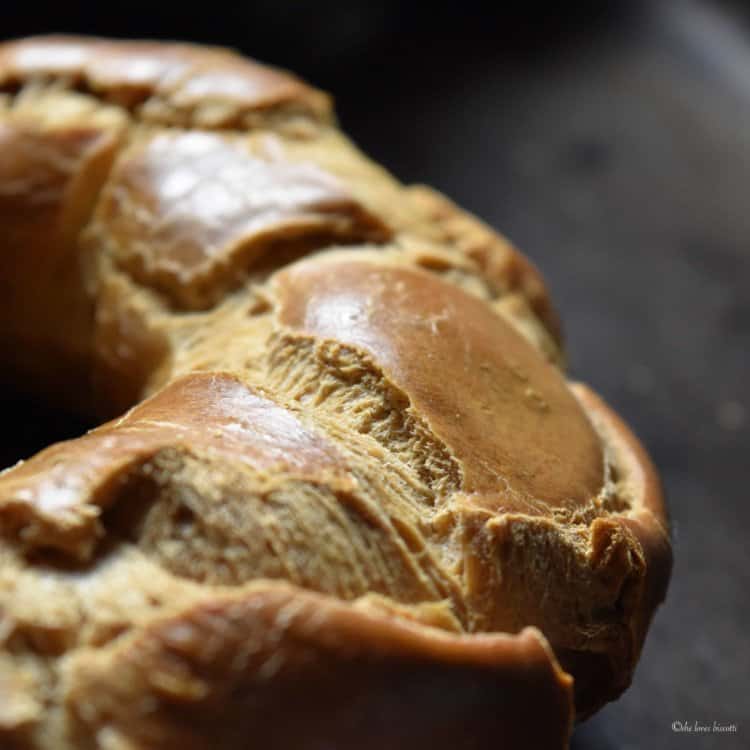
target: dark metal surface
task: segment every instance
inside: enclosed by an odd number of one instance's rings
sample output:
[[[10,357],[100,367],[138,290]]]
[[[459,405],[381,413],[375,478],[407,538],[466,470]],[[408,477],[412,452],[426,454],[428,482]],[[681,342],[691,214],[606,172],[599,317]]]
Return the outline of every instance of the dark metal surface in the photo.
[[[729,6],[695,2],[628,3],[585,14],[480,13],[479,3],[437,3],[435,12],[389,4],[322,3],[318,14],[282,13],[258,6],[251,20],[217,15],[172,23],[165,12],[146,18],[87,15],[20,19],[9,35],[58,29],[130,36],[179,37],[233,44],[248,53],[291,67],[336,93],[344,126],[367,151],[406,180],[432,183],[506,233],[535,260],[548,279],[566,324],[571,371],[598,389],[634,426],[662,471],[674,522],[677,561],[668,601],[657,614],[634,683],[625,696],[576,730],[573,748],[750,748],[750,507],[746,486],[750,447],[750,37],[747,21]],[[673,723],[693,724],[736,724],[736,733],[674,732]],[[264,34],[261,13],[271,14]]]

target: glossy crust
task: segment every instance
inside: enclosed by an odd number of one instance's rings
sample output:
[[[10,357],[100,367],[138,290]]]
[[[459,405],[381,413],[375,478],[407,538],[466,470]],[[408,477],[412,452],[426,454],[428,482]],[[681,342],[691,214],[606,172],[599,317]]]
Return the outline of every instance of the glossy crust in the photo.
[[[63,80],[70,87],[92,93],[104,100],[131,110],[137,108],[144,119],[158,123],[199,127],[233,127],[255,124],[255,118],[291,112],[321,120],[331,120],[331,109],[328,97],[288,74],[240,57],[224,49],[143,41],[121,42],[57,36],[29,39],[5,44],[0,55],[0,84],[8,88],[22,87],[32,80],[50,79]]]
[[[654,610],[665,595],[672,560],[667,521],[655,471],[637,440],[598,397],[561,374],[560,328],[539,273],[507,241],[428,187],[404,187],[358,152],[334,126],[328,98],[291,76],[221,50],[142,42],[113,42],[54,37],[0,44],[0,203],[5,259],[0,268],[0,342],[7,357],[2,378],[44,397],[112,420],[79,439],[58,444],[0,474],[0,743],[3,747],[140,749],[179,746],[190,748],[301,747],[565,747],[575,718],[583,718],[627,688]]]
[[[158,621],[114,647],[94,653],[81,653],[70,663],[66,676],[76,687],[68,694],[72,710],[81,714],[81,730],[87,737],[104,729],[110,747],[123,742],[140,747],[161,747],[178,743],[186,748],[245,747],[248,739],[264,747],[361,747],[365,748],[449,746],[463,748],[485,748],[491,738],[500,738],[505,746],[562,747],[571,725],[570,679],[555,664],[540,633],[530,628],[517,635],[456,636],[276,583],[214,598],[174,617]],[[539,706],[545,711],[543,723],[534,719]],[[160,707],[158,712],[142,709],[152,701]],[[119,683],[112,683],[113,671],[123,677]]]

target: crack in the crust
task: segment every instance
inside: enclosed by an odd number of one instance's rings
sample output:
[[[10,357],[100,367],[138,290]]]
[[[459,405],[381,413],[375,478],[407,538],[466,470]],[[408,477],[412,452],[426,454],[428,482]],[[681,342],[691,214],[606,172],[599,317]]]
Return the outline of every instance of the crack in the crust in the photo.
[[[217,272],[219,278],[204,278],[192,282],[190,294],[177,295],[174,291],[174,284],[171,274],[161,276],[146,268],[141,259],[136,258],[129,262],[117,262],[117,269],[139,287],[152,293],[161,305],[173,314],[198,314],[212,311],[237,290],[262,287],[276,271],[307,256],[344,249],[371,248],[373,243],[362,237],[343,237],[335,231],[311,231],[297,237],[268,238],[250,243]],[[254,314],[270,310],[270,304],[261,302],[255,309]]]
[[[389,381],[370,356],[356,349],[316,337],[279,332],[268,342],[267,369],[269,386],[305,407],[327,413],[335,419],[346,413],[352,418],[353,429],[362,434],[369,435],[398,460],[413,469],[418,477],[440,497],[458,489],[461,484],[461,470],[455,458],[424,422],[413,413],[408,395]]]

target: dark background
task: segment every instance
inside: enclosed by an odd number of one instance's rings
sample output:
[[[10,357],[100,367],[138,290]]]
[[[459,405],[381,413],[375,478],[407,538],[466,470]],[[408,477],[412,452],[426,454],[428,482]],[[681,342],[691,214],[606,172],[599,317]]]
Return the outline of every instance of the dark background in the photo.
[[[566,325],[571,372],[599,390],[635,426],[662,472],[674,523],[676,563],[668,600],[657,614],[631,690],[576,731],[573,750],[643,748],[750,748],[750,506],[746,478],[750,462],[750,12],[739,3],[681,2],[563,3],[554,11],[541,3],[407,2],[352,0],[229,2],[212,0],[201,5],[129,2],[116,9],[105,3],[35,3],[3,9],[3,37],[55,31],[191,40],[232,45],[255,57],[290,68],[335,94],[343,126],[369,154],[405,180],[431,183],[511,237],[545,272]],[[12,397],[0,404],[5,423],[24,435],[0,454],[3,466],[55,439],[75,433],[82,426]],[[737,734],[701,736],[673,733],[672,722],[736,723]]]

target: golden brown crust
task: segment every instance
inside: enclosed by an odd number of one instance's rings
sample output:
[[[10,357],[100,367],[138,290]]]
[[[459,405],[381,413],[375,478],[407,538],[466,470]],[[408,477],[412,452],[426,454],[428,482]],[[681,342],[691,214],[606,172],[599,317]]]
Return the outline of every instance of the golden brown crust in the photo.
[[[183,450],[203,456],[219,455],[266,472],[291,473],[300,478],[312,478],[345,487],[353,483],[335,446],[309,430],[289,412],[253,392],[233,376],[221,373],[191,375],[176,381],[117,420],[103,426],[78,439],[55,444],[6,475],[0,505],[0,515],[26,547],[55,548],[85,558],[91,554],[93,545],[104,532],[99,522],[100,511],[118,499],[128,503],[127,492],[137,472],[166,448]]]
[[[4,378],[20,381],[30,377],[37,390],[53,390],[67,386],[71,389],[71,397],[86,398],[88,389],[79,385],[91,367],[92,305],[80,282],[83,263],[76,246],[78,235],[87,221],[116,152],[119,134],[116,126],[61,123],[57,126],[45,126],[19,112],[0,123],[0,222],[3,228],[3,261],[0,265],[0,339],[12,355],[6,358]],[[57,360],[53,373],[46,365],[54,356]],[[29,302],[29,289],[34,289],[34,303]]]
[[[142,119],[163,124],[202,127],[243,127],[253,115],[289,110],[315,119],[329,119],[331,115],[328,97],[306,85],[291,75],[248,60],[223,49],[143,41],[115,42],[67,36],[47,36],[5,43],[0,52],[0,88],[13,89],[34,80],[61,79],[77,89],[90,92],[106,101],[131,109],[136,109]]]
[[[168,133],[160,133],[139,143],[123,156],[103,195],[98,213],[99,231],[111,241],[114,262],[144,285],[163,291],[180,309],[210,308],[256,264],[273,261],[273,255],[282,243],[288,246],[301,240],[306,252],[331,245],[386,241],[391,236],[387,226],[350,196],[339,181],[311,163],[294,164],[274,156],[272,140],[253,153],[245,144],[211,133]]]
[[[280,322],[296,331],[364,350],[408,398],[412,409],[423,417],[432,433],[445,444],[461,468],[461,490],[468,495],[467,501],[496,512],[518,511],[535,515],[558,507],[574,508],[586,503],[603,485],[603,458],[599,441],[555,368],[543,361],[512,328],[496,317],[486,304],[423,271],[361,259],[361,255],[338,260],[300,262],[276,276],[275,286],[279,293],[278,314]]]
[[[107,737],[106,747],[157,747],[176,743],[192,749],[241,746],[243,736],[270,748],[308,747],[312,739],[331,748],[433,747],[483,748],[495,737],[509,747],[563,748],[570,730],[571,679],[559,670],[539,634],[529,629],[518,635],[455,636],[287,586],[259,584],[245,593],[218,595],[170,618],[161,620],[103,651],[80,652],[66,667],[67,701],[85,736]],[[534,720],[541,711],[545,721]]]
[[[333,126],[328,98],[297,79],[223,51],[182,45],[54,37],[0,44],[0,202],[6,262],[0,270],[0,342],[8,360],[1,375],[48,397],[78,395],[81,411],[119,417],[75,441],[59,444],[0,474],[0,744],[45,750],[245,747],[247,735],[267,747],[488,747],[565,747],[574,716],[584,717],[621,692],[629,682],[654,610],[664,596],[671,564],[667,521],[655,471],[635,438],[602,401],[560,373],[559,325],[538,271],[504,239],[429,187],[404,187],[358,152]]]

